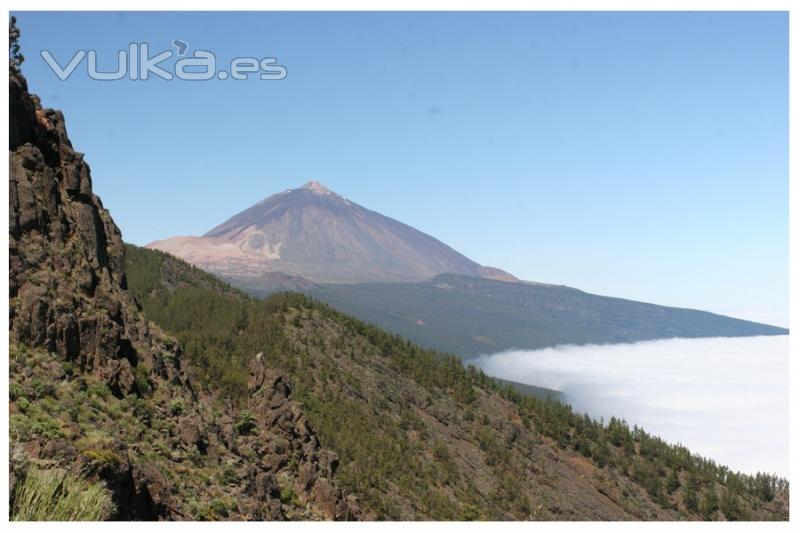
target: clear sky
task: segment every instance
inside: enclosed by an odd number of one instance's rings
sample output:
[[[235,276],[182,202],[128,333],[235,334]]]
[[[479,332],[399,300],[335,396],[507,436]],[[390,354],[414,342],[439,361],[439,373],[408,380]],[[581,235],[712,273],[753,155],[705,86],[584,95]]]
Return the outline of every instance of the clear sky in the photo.
[[[130,243],[142,244],[174,235],[198,235],[268,195],[315,179],[355,202],[409,224],[436,237],[480,263],[500,267],[526,279],[570,285],[593,292],[666,304],[730,312],[784,323],[788,307],[788,15],[781,13],[298,14],[220,13],[17,13],[28,81],[45,106],[63,109],[75,149],[87,153],[96,189]],[[86,59],[67,81],[60,81],[38,54],[45,48],[63,65],[79,49],[96,49],[101,69],[116,68],[116,53],[132,42],[149,42],[151,51],[171,50],[172,39],[187,41],[190,50],[211,50],[222,64],[237,56],[274,57],[289,70],[285,80],[139,81],[94,81],[87,76]]]

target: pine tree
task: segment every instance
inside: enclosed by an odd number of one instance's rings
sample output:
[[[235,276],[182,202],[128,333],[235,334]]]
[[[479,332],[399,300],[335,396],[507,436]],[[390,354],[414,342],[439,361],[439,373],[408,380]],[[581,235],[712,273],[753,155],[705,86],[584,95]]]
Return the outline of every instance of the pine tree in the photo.
[[[16,24],[16,18],[12,16],[9,22],[9,62],[12,67],[18,70],[20,66],[24,61],[24,57],[20,52],[20,47],[19,43],[20,31]]]
[[[727,520],[733,521],[746,519],[743,513],[743,509],[740,505],[739,500],[734,491],[729,489],[724,492],[720,507]]]
[[[702,515],[705,520],[713,520],[717,511],[719,508],[719,500],[715,489],[712,486],[704,495],[703,501],[701,507],[701,511]]]
[[[685,491],[684,496],[684,503],[688,511],[696,513],[699,510],[698,505],[698,497],[696,488],[694,480],[690,478]]]
[[[666,489],[669,494],[673,494],[680,486],[680,482],[675,469],[672,469],[666,483]]]

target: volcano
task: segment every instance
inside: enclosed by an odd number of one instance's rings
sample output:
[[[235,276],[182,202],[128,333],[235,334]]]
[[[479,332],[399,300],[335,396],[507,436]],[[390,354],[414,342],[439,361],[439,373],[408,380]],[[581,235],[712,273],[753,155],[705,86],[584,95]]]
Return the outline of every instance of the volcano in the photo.
[[[312,181],[301,187],[270,196],[227,220],[200,237],[176,237],[151,243],[147,247],[167,252],[226,279],[243,281],[286,276],[288,280],[300,278],[317,283],[409,282],[426,280],[445,273],[512,281],[517,279],[500,269],[481,266],[435,238],[398,221],[365,208],[337,194],[318,182]]]

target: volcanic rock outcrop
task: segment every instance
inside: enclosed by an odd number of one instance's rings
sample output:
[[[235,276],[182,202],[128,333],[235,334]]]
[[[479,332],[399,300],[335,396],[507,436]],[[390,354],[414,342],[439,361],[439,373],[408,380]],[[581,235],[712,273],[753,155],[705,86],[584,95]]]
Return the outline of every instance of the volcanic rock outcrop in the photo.
[[[242,422],[243,410],[217,403],[213,395],[197,387],[177,343],[143,318],[136,302],[126,289],[122,235],[92,189],[90,170],[82,154],[74,150],[67,134],[62,112],[42,108],[38,98],[28,92],[26,80],[14,66],[10,71],[9,279],[12,395],[10,409],[12,418],[31,414],[30,402],[21,397],[29,391],[32,397],[50,394],[57,407],[69,406],[63,418],[45,419],[53,426],[46,437],[23,426],[17,430],[15,447],[27,463],[70,471],[104,482],[113,495],[116,519],[157,519],[216,518],[271,520],[290,518],[321,519],[357,518],[358,510],[353,498],[346,498],[334,481],[337,457],[321,447],[299,404],[291,399],[289,382],[253,353],[253,380],[245,401],[249,418]],[[25,474],[13,468],[11,490]]]

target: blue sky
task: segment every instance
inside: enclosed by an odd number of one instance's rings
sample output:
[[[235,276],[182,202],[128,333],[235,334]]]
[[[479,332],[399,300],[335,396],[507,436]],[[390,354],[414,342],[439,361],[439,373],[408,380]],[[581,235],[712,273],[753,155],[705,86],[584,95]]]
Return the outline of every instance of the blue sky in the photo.
[[[315,178],[352,200],[429,233],[481,263],[501,267],[525,279],[565,284],[593,292],[667,304],[746,314],[772,313],[782,322],[788,308],[788,16],[783,13],[594,13],[413,14],[103,13],[17,13],[28,81],[45,106],[63,109],[74,147],[88,155],[95,187],[129,242],[140,244],[175,235],[198,235],[264,197]],[[38,54],[44,48],[63,64],[77,49],[96,49],[101,68],[114,69],[117,52],[132,42],[149,42],[152,51],[168,50],[173,39],[188,41],[190,50],[212,50],[221,64],[236,56],[274,57],[289,70],[285,80],[139,81],[93,81],[87,76],[85,60],[67,81],[59,81]]]

